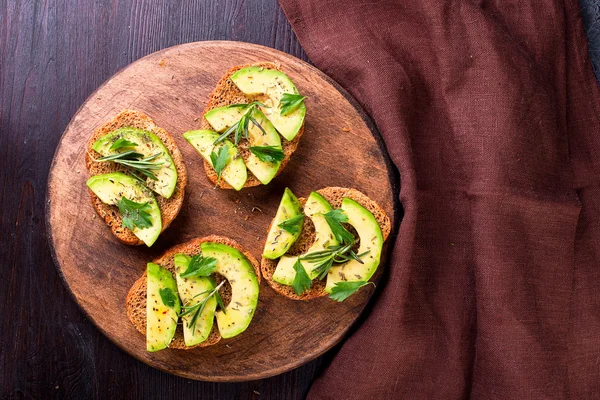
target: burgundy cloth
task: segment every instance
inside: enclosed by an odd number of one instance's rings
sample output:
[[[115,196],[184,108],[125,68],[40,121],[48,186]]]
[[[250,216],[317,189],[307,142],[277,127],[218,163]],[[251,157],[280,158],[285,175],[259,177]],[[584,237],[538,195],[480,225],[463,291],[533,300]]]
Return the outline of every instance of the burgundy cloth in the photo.
[[[310,399],[600,399],[600,279],[600,93],[592,72],[576,0],[451,1],[431,0],[381,1],[279,0],[311,61],[354,95],[376,121],[401,177],[401,199],[405,213],[388,268],[389,280],[362,326],[348,339],[310,391]]]

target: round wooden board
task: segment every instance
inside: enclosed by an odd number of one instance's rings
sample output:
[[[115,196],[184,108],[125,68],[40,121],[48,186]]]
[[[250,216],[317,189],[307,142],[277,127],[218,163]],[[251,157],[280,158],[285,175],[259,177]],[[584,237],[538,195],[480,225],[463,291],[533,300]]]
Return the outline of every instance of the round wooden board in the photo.
[[[50,241],[58,268],[76,300],[88,316],[113,342],[136,358],[156,368],[188,378],[211,381],[241,381],[259,379],[282,373],[314,359],[339,342],[365,306],[373,290],[364,289],[341,304],[326,298],[303,302],[289,300],[276,294],[263,279],[261,283],[259,304],[250,327],[242,334],[213,346],[186,351],[169,349],[154,353],[145,352],[145,337],[137,332],[126,316],[125,299],[129,288],[142,274],[147,263],[171,246],[198,237],[214,234],[232,237],[259,259],[268,227],[286,185],[297,195],[304,197],[314,190],[329,186],[354,187],[366,193],[383,207],[393,221],[397,220],[397,189],[392,186],[393,172],[377,134],[355,102],[325,75],[305,62],[273,49],[245,43],[219,41],[183,44],[154,53],[133,63],[112,77],[87,99],[70,122],[56,151],[48,182],[47,223]],[[308,96],[306,126],[299,148],[284,171],[270,185],[234,191],[213,189],[205,174],[201,158],[183,138],[181,133],[199,127],[201,115],[211,91],[224,72],[232,66],[265,60],[279,63],[304,95]],[[146,113],[173,136],[185,159],[189,180],[181,213],[152,248],[127,246],[120,243],[93,210],[85,184],[87,176],[84,160],[86,143],[94,130],[124,109],[135,109]],[[378,273],[386,266],[386,250]]]

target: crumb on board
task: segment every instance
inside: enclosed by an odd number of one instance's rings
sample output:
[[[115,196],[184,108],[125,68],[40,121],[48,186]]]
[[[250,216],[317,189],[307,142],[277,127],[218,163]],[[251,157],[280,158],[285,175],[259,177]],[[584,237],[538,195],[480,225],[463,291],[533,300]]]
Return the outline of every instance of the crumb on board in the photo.
[[[343,126],[342,131],[346,132],[350,132],[350,128],[346,127],[344,127]]]

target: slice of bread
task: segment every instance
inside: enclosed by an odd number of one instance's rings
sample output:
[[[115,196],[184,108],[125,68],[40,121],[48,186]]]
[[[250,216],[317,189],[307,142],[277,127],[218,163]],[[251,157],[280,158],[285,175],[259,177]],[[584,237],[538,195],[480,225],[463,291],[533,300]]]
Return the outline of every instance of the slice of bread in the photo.
[[[340,208],[342,203],[343,198],[347,197],[354,200],[371,212],[379,224],[385,241],[391,232],[391,223],[389,218],[383,209],[377,203],[361,192],[352,188],[328,187],[316,191],[321,195],[329,202],[334,209]],[[263,257],[261,261],[261,271],[263,276],[271,287],[280,294],[291,299],[298,300],[307,300],[328,295],[325,291],[326,279],[320,280],[316,279],[312,281],[311,289],[297,296],[292,286],[283,285],[275,282],[272,278],[278,263],[279,259],[273,260],[267,259]],[[286,254],[291,255],[297,255],[304,254],[314,242],[315,238],[315,228],[310,218],[305,218],[301,234]],[[301,205],[304,206],[307,198],[299,198]]]
[[[185,189],[187,182],[187,176],[183,158],[174,140],[167,131],[157,126],[150,117],[140,112],[131,110],[124,110],[110,121],[97,128],[87,144],[86,167],[90,176],[115,172],[121,172],[128,173],[127,169],[119,164],[111,162],[94,162],[102,156],[91,148],[97,139],[119,128],[130,127],[147,130],[157,135],[169,151],[176,167],[178,176],[176,188],[169,200],[155,193],[155,196],[161,212],[162,222],[162,232],[166,229],[179,213],[183,202]],[[122,226],[122,219],[117,206],[104,204],[92,191],[88,190],[90,194],[93,206],[100,217],[102,217],[113,233],[120,241],[128,245],[143,245],[142,241],[135,236],[132,231]]]
[[[282,71],[279,65],[271,62],[258,62],[260,63],[248,64],[234,67],[227,71],[217,84],[215,88],[210,95],[208,103],[202,114],[204,116],[209,111],[213,109],[233,104],[247,104],[252,102],[255,98],[246,95],[231,81],[230,77],[238,70],[251,66],[257,66],[274,70]],[[289,141],[280,135],[280,137],[285,157],[282,161],[276,176],[280,174],[288,163],[291,156],[297,148],[301,137],[304,131],[304,123],[295,138],[291,141]],[[217,183],[219,177],[210,163],[204,160],[204,166],[207,177],[213,184],[225,189],[231,189],[233,188],[222,179]],[[239,149],[241,157],[247,162],[250,153],[248,149],[248,141],[243,139],[240,143]],[[263,184],[248,170],[248,179],[243,187],[251,187]],[[213,128],[203,116],[200,128],[212,130]]]
[[[243,247],[233,240],[225,237],[214,235],[194,239],[188,242],[174,247],[168,250],[162,255],[154,260],[153,262],[167,269],[172,273],[175,274],[174,259],[175,254],[181,253],[190,256],[196,255],[201,253],[201,244],[205,242],[211,242],[223,244],[234,248],[243,253],[253,266],[259,283],[261,278],[260,273],[260,267],[258,261],[247,251]],[[126,305],[127,315],[137,330],[145,336],[146,334],[146,309],[147,285],[146,272],[143,276],[134,283],[129,292],[126,299]],[[187,350],[197,347],[206,347],[215,344],[221,340],[216,321],[208,338],[203,342],[195,346],[187,347],[185,345],[182,326],[178,325],[173,341],[169,345],[170,348]],[[219,292],[226,306],[231,298],[231,286],[226,282]],[[220,283],[224,278],[218,275],[216,277],[217,283]]]

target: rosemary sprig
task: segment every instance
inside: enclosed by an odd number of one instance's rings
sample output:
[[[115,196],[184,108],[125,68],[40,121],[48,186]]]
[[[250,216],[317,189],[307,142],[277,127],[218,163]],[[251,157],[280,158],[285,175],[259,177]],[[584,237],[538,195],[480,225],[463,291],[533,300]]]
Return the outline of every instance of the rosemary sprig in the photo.
[[[224,285],[225,281],[223,281],[213,290],[201,301],[191,306],[184,305],[182,308],[183,311],[180,315],[181,317],[186,315],[193,314],[192,318],[188,323],[188,327],[194,332],[196,328],[196,324],[199,317],[202,313],[209,299],[213,296],[219,296],[218,292],[220,288]],[[207,291],[195,295],[192,299],[197,297],[203,294],[209,292]],[[222,300],[217,302],[222,306]]]
[[[152,161],[161,154],[160,152],[144,158],[144,155],[139,153],[134,150],[130,150],[124,152],[113,154],[96,159],[97,162],[114,162],[125,166],[132,170],[140,173],[145,176],[154,180],[158,180],[156,176],[152,171],[160,169],[163,162]]]
[[[327,274],[329,270],[333,265],[334,263],[338,264],[347,262],[351,260],[355,260],[363,265],[364,263],[360,258],[369,253],[369,250],[360,254],[356,254],[352,249],[354,242],[343,245],[328,246],[325,250],[312,252],[298,258],[302,261],[307,261],[317,265],[312,271],[318,274],[318,279],[322,280]]]
[[[230,105],[229,107],[248,107],[240,119],[240,120],[232,125],[217,138],[213,143],[215,145],[224,140],[234,132],[234,142],[237,146],[242,138],[248,139],[249,135],[249,123],[251,122],[262,131],[263,135],[267,134],[264,129],[252,115],[258,106],[268,108],[265,104],[254,100],[251,104],[238,104]]]

